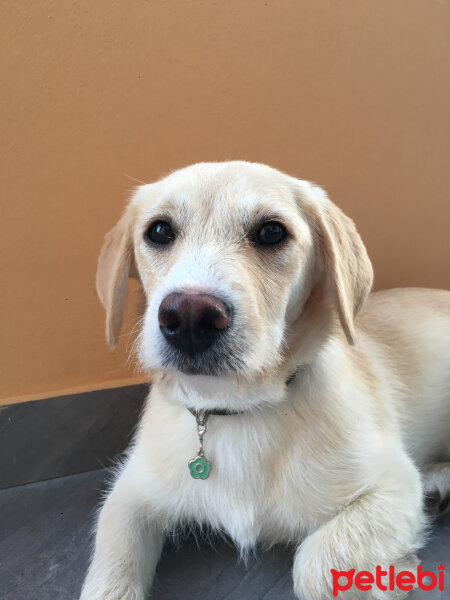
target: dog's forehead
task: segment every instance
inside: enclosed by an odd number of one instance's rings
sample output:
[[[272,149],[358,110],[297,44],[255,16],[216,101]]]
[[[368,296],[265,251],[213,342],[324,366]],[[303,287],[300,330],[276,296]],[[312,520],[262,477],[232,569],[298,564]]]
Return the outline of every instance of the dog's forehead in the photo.
[[[267,166],[253,163],[235,162],[233,163],[200,163],[175,172],[156,183],[140,188],[135,200],[140,210],[149,216],[159,213],[186,218],[200,214],[204,217],[224,218],[240,220],[252,219],[256,216],[273,213],[288,218],[296,206],[292,183],[289,177]]]

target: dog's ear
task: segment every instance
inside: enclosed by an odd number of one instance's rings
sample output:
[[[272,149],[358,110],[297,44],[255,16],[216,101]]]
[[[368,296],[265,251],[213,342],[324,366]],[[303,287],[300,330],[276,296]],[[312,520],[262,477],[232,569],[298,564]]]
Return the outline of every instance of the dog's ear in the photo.
[[[337,309],[340,321],[349,344],[354,344],[354,319],[364,304],[370,292],[373,281],[373,269],[365,247],[356,229],[354,222],[349,218],[333,203],[329,200],[326,194],[320,187],[310,186],[310,188],[302,193],[301,206],[305,213],[312,229],[318,254],[318,262],[325,278],[328,290]]]
[[[134,256],[129,209],[128,208],[117,224],[106,234],[104,243],[99,256],[96,279],[96,285],[98,296],[106,311],[106,339],[111,349],[115,348],[121,330],[123,308],[128,288],[128,277],[138,277]]]

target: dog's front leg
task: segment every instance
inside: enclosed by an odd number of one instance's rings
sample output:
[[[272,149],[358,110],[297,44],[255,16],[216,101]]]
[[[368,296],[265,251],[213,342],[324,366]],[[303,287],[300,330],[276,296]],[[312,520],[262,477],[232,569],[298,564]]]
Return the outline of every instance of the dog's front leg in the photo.
[[[360,581],[367,585],[365,590],[360,589],[355,578],[360,571],[368,571],[375,576],[378,564],[385,573],[392,564],[396,573],[407,569],[415,574],[419,562],[413,551],[420,545],[420,534],[425,519],[422,508],[422,491],[419,477],[414,465],[407,459],[403,460],[404,470],[390,475],[370,491],[361,495],[329,521],[307,537],[296,551],[293,568],[294,588],[300,600],[328,600],[337,597],[346,600],[357,600],[370,598],[374,600],[401,599],[408,593],[397,588],[390,590],[386,583],[387,575],[382,576],[378,587],[374,581],[369,591],[366,579]],[[342,572],[341,578],[334,572]]]
[[[163,530],[149,504],[136,487],[136,479],[133,475],[131,466],[127,466],[117,480],[101,510],[99,516],[93,559],[81,593],[81,600],[144,600],[151,583],[163,544]]]

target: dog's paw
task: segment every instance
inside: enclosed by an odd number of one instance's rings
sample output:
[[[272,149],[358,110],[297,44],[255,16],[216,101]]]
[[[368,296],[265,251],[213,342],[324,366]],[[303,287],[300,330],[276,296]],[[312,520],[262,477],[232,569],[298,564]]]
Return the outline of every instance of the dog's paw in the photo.
[[[108,588],[104,590],[99,590],[91,591],[88,589],[82,591],[80,598],[80,600],[145,600],[144,594],[137,594],[134,590],[126,589],[121,590],[114,588]]]
[[[331,570],[323,561],[323,554],[307,552],[312,548],[307,546],[298,548],[294,561],[293,574],[294,591],[299,600],[333,600],[337,597],[343,600],[378,600],[404,600],[409,593],[397,588],[393,590],[380,588],[373,584],[370,590],[362,589],[355,585],[356,569],[341,569],[336,564],[336,569]],[[396,574],[402,571],[416,572],[419,562],[418,557],[412,554],[393,563]],[[371,569],[366,569],[372,573],[376,573],[376,565]]]
[[[142,590],[123,581],[113,581],[103,582],[87,579],[81,593],[80,600],[145,600],[145,595]]]

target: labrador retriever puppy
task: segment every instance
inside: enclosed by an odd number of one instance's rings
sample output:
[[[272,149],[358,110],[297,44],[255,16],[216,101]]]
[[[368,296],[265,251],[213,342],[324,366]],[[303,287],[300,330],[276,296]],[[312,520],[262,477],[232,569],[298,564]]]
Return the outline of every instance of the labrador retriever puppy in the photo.
[[[229,162],[196,164],[137,189],[118,224],[107,235],[98,263],[97,291],[106,312],[106,338],[112,349],[117,343],[129,277],[139,277],[147,303],[137,344],[139,360],[153,384],[138,431],[99,515],[94,554],[81,596],[82,600],[144,600],[149,591],[165,535],[181,524],[207,526],[230,535],[243,555],[257,544],[295,543],[293,571],[294,592],[303,600],[325,600],[333,597],[332,571],[375,571],[376,567],[415,571],[418,563],[415,553],[423,542],[426,522],[424,492],[429,491],[432,505],[445,508],[450,476],[450,293],[442,290],[396,289],[371,294],[373,268],[353,222],[336,207],[321,188],[258,163]],[[373,587],[371,599],[404,598],[408,592]],[[367,598],[367,593],[353,586],[338,596],[350,599]]]

